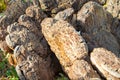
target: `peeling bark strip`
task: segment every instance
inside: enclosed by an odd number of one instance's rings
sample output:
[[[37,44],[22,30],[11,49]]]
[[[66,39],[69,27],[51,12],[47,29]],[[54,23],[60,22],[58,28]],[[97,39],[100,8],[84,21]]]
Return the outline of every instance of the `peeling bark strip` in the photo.
[[[99,78],[99,77],[95,71],[93,69],[90,64],[83,59],[88,55],[88,49],[86,44],[84,40],[81,35],[77,33],[75,29],[66,21],[60,20],[61,21],[57,21],[51,18],[46,18],[42,21],[41,25],[42,27],[42,31],[52,50],[56,55],[60,62],[63,68],[63,69],[68,75],[71,80],[76,80],[83,79],[88,80],[92,78]]]

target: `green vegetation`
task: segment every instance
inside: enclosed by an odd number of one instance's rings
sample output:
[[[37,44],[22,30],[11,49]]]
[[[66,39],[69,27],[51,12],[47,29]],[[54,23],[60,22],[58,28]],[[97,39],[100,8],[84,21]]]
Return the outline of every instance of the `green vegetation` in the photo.
[[[18,76],[14,67],[12,65],[11,67],[8,61],[9,54],[5,55],[4,55],[2,51],[0,51],[0,80],[19,80]]]
[[[19,78],[16,71],[14,66],[11,66],[8,61],[9,54],[6,55],[4,54],[3,53],[0,49],[0,80],[19,80]],[[3,16],[4,16],[3,10],[4,12],[7,7],[7,2],[11,0],[0,0],[0,17]],[[69,80],[64,74],[60,73],[58,74],[60,75],[56,75],[58,76],[54,79],[57,80]],[[26,2],[26,0],[23,0],[23,2]],[[32,0],[29,1],[32,2]]]
[[[60,73],[59,72],[59,76],[54,80],[69,80],[64,74]]]
[[[6,9],[7,5],[5,1],[6,0],[0,0],[0,13],[4,11]]]
[[[9,64],[8,60],[9,54],[5,55],[4,55],[2,51],[0,49],[0,80],[19,80],[19,78],[14,67]],[[60,74],[56,76],[55,80],[69,80],[64,74],[60,73],[58,73]]]
[[[21,0],[24,2],[27,2],[28,0]],[[33,1],[31,0],[29,0],[31,2]]]

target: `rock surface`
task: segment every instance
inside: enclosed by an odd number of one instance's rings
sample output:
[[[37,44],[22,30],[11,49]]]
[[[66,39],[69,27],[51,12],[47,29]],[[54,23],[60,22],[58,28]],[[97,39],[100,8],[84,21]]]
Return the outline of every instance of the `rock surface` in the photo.
[[[51,48],[51,49],[56,55],[60,62],[62,66],[64,71],[68,74],[69,78],[73,80],[85,79],[85,80],[93,78],[99,78],[98,74],[94,71],[90,64],[83,59],[88,55],[88,49],[86,44],[84,40],[81,35],[77,33],[75,29],[74,29],[72,25],[71,25],[66,21],[61,20],[57,21],[54,19],[50,18],[46,18],[42,21],[41,25],[42,27],[42,31]]]
[[[83,8],[79,11],[78,12],[77,17],[78,23],[82,26],[83,30],[87,32],[87,33],[94,34],[102,30],[104,30],[110,32],[110,26],[112,22],[112,16],[106,11],[102,8],[102,6],[95,2],[91,1],[87,3],[82,7]]]
[[[12,50],[7,46],[6,41],[1,41],[0,44],[0,48],[3,52],[7,52],[12,53]]]
[[[111,28],[113,34],[116,38],[120,45],[120,23],[119,19],[115,18],[114,18]]]
[[[55,56],[51,56],[51,53],[48,45],[41,32],[41,28],[39,23],[42,18],[40,17],[43,13],[40,9],[39,7],[30,7],[26,10],[26,14],[19,16],[21,17],[17,20],[19,21],[12,24],[7,27],[7,32],[8,30],[9,35],[6,36],[6,42],[9,47],[13,50],[14,50],[14,56],[17,62],[16,68],[18,75],[19,76],[21,80],[53,80],[55,73],[55,71],[57,71],[60,69],[57,69],[54,63],[58,60],[56,59],[52,59],[52,57],[55,58]],[[27,11],[31,8],[31,11],[28,13]],[[30,14],[35,16],[31,17],[33,16],[28,16],[26,15],[31,15]],[[33,20],[36,19],[36,21]],[[35,14],[32,13],[34,12]],[[39,13],[39,18],[38,16]],[[54,62],[52,61],[55,60]],[[40,76],[35,76],[38,75]],[[42,17],[44,17],[43,15]],[[57,65],[59,65],[58,63]],[[35,19],[32,19],[33,18]]]
[[[105,80],[103,79],[112,80],[120,80],[120,70],[119,72],[120,65],[119,61],[120,53],[120,20],[119,15],[120,9],[119,11],[120,1],[118,0],[31,0],[18,0],[14,0],[10,5],[6,11],[4,16],[0,17],[0,49],[6,52],[11,53],[9,59],[10,64],[16,67],[16,70],[21,80],[54,80],[54,76],[61,70],[62,65],[63,73],[65,72],[69,79],[74,80]]]
[[[6,38],[6,41],[9,47],[14,50],[14,55],[17,61],[17,66],[20,66],[20,70],[23,71],[24,71],[23,74],[26,79],[30,79],[32,80],[34,78],[35,80],[38,79],[42,80],[45,78],[43,77],[39,76],[41,77],[35,76],[37,77],[33,76],[36,75],[40,73],[40,72],[37,72],[36,74],[36,70],[38,71],[40,70],[38,70],[39,68],[40,67],[41,67],[40,65],[41,63],[41,66],[43,63],[41,62],[45,62],[44,65],[47,67],[51,62],[51,60],[45,61],[47,62],[43,61],[45,60],[39,56],[41,56],[45,58],[46,58],[47,55],[45,54],[47,54],[45,50],[44,50],[42,45],[39,42],[39,37],[37,40],[37,37],[31,32],[27,30],[28,29],[23,27],[25,26],[19,25],[17,26],[15,26],[16,27],[18,31],[13,32],[9,34]],[[47,79],[45,80],[50,80],[48,79],[53,77],[52,76],[46,77],[48,76],[44,77]],[[51,72],[51,70],[50,70],[45,71],[48,72],[46,73],[42,73],[44,74],[48,74],[47,73],[49,74],[49,71]],[[29,66],[26,70],[25,65]],[[25,71],[29,70],[30,68],[30,71],[26,73]],[[15,27],[13,26],[12,26],[11,30],[12,29]],[[20,79],[22,79],[21,76],[20,77],[19,75]],[[35,65],[37,67],[37,69],[36,67],[35,69]],[[39,65],[40,66],[38,67],[37,66],[38,66],[39,63]],[[46,70],[48,68],[44,69]],[[31,68],[32,66],[32,70]],[[49,67],[48,69],[50,69]],[[27,75],[28,74],[30,75]]]
[[[108,12],[109,11],[113,16],[114,17],[116,17],[120,19],[120,0],[107,0],[106,4],[104,6]]]
[[[35,19],[35,20],[39,21],[39,23],[46,17],[48,16],[43,12],[41,8],[35,5],[36,6],[31,6],[26,9],[26,15],[30,17]]]
[[[1,44],[0,45],[3,44],[5,45],[3,46],[8,46],[4,44],[6,35],[8,34],[6,29],[8,28],[6,27],[14,22],[18,21],[17,20],[20,16],[21,15],[25,13],[26,8],[32,4],[31,2],[27,0],[26,2],[23,2],[23,0],[18,0],[11,2],[10,5],[4,13],[4,14],[0,19],[0,38]],[[9,50],[4,50],[7,51]]]
[[[59,20],[65,20],[69,17],[74,13],[74,9],[72,8],[67,8],[69,9],[65,9],[64,11],[59,12],[55,15],[54,19]]]
[[[113,52],[112,54],[112,52],[107,50],[103,48],[95,48],[91,54],[91,56],[90,57],[93,64],[99,71],[102,75],[102,76],[106,77],[107,80],[120,80],[120,59],[115,56]]]
[[[99,47],[103,47],[111,51],[118,56],[119,54],[119,48],[120,48],[118,43],[116,39],[112,34],[111,32],[112,16],[106,11],[102,8],[102,6],[95,2],[89,1],[91,2],[86,3],[78,13],[77,16],[77,20],[80,28],[81,26],[83,33],[83,35],[88,44],[89,48]],[[85,36],[84,33],[88,35],[87,36]],[[89,36],[89,38],[87,37],[88,36]]]

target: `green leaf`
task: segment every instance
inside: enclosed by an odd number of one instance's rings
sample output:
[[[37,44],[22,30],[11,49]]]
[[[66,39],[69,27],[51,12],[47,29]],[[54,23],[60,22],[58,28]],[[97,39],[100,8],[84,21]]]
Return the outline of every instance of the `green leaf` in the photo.
[[[12,75],[10,70],[7,70],[6,72],[6,76],[8,77],[12,77],[10,76]]]
[[[11,68],[10,67],[12,75],[16,77],[18,77],[17,73],[14,67],[12,65]]]
[[[5,10],[7,6],[4,1],[5,0],[0,0],[0,13],[4,11]]]
[[[8,79],[10,80],[19,80],[19,78],[15,77],[11,78]]]
[[[0,70],[4,69],[5,67],[5,62],[0,62]]]

